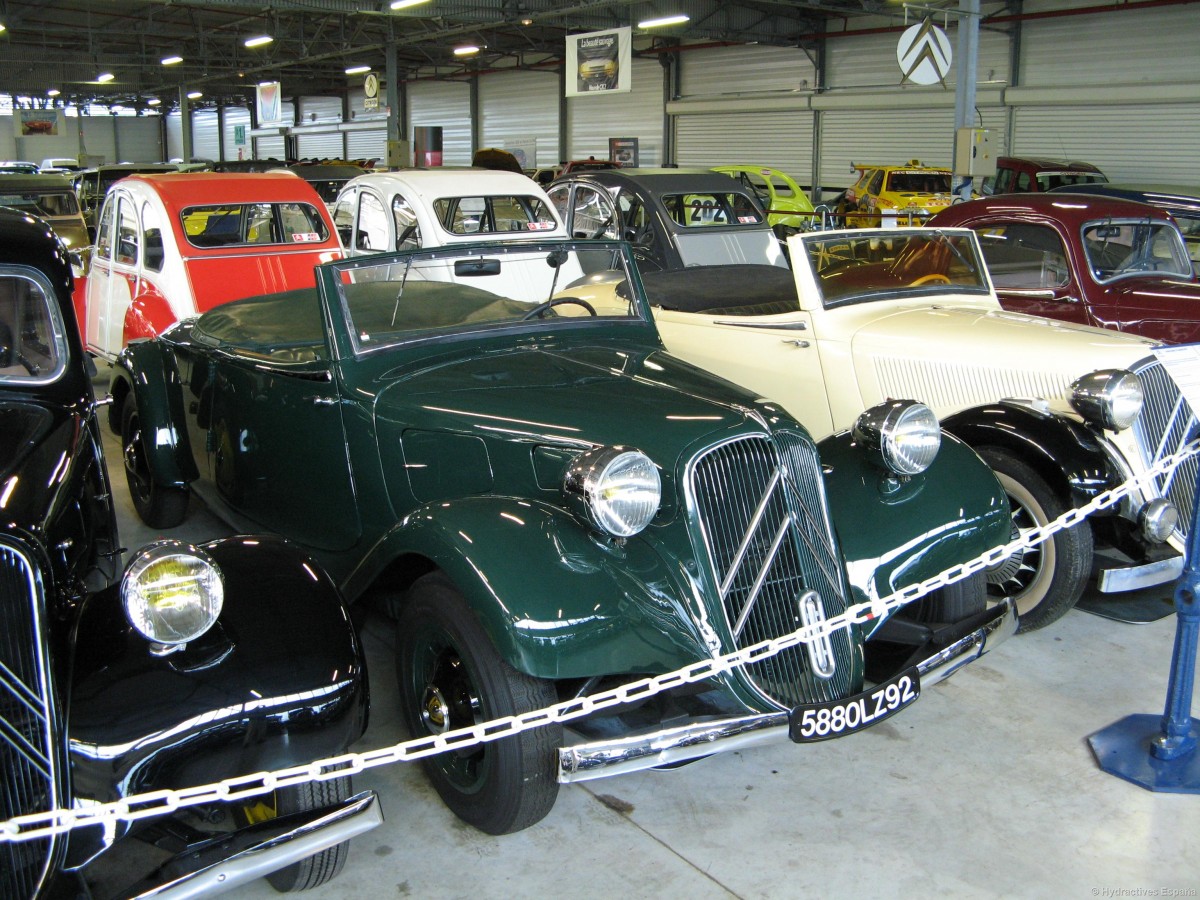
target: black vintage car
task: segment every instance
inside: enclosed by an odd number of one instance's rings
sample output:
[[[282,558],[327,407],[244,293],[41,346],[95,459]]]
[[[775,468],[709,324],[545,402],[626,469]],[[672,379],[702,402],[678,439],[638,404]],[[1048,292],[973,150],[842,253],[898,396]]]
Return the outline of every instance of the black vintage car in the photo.
[[[66,248],[42,219],[0,208],[0,772],[0,825],[21,816],[92,807],[149,791],[179,789],[306,763],[342,752],[364,732],[368,699],[363,655],[339,593],[327,575],[294,547],[275,537],[234,537],[195,547],[176,541],[157,541],[122,557],[89,370],[71,307],[72,275]],[[347,840],[382,820],[373,793],[352,796],[348,775],[284,788],[248,800],[188,808],[134,822],[112,819],[48,837],[0,830],[0,898],[126,896],[168,886],[158,897],[230,887],[265,874],[282,890],[310,887],[330,879],[345,862]]]

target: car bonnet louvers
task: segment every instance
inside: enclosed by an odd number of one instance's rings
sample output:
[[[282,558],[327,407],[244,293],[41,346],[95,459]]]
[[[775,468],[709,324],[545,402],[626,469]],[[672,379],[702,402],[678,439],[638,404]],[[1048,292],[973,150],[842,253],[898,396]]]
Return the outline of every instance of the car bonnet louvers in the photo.
[[[1153,357],[1148,357],[1130,368],[1141,379],[1144,395],[1142,411],[1134,423],[1133,431],[1143,463],[1148,467],[1177,452],[1200,435],[1200,425],[1191,407],[1161,362]],[[1192,515],[1195,485],[1200,467],[1200,459],[1193,455],[1166,476],[1159,477],[1146,493],[1151,496],[1161,496],[1171,501],[1179,511],[1179,524],[1175,535],[1182,540],[1186,539]]]
[[[0,770],[3,774],[3,786],[0,792],[0,820],[8,820],[24,814],[43,813],[57,808],[56,765],[54,754],[48,661],[42,633],[40,589],[31,562],[15,550],[0,544]],[[0,897],[35,897],[47,874],[53,851],[53,837],[0,844]]]
[[[778,432],[770,438],[761,435],[739,438],[709,448],[693,459],[686,479],[689,507],[700,534],[727,627],[725,638],[735,650],[790,633],[804,624],[812,624],[811,614],[802,617],[801,600],[811,590],[819,600],[819,609],[827,619],[843,612],[847,604],[841,565],[828,519],[821,472],[815,445],[802,435]],[[782,707],[830,699],[850,692],[856,675],[856,654],[847,630],[840,630],[813,647],[799,645],[765,661],[746,666],[745,675],[758,691]]]

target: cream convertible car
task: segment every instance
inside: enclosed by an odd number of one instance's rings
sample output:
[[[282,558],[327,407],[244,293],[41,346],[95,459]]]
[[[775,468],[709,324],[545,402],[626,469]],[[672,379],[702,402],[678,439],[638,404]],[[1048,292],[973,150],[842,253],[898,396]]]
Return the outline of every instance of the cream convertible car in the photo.
[[[1002,311],[972,232],[962,229],[902,228],[810,233],[789,238],[792,269],[766,265],[705,266],[642,274],[664,343],[674,354],[780,402],[817,437],[851,426],[858,411],[890,397],[915,397],[932,406],[946,428],[976,449],[999,475],[1013,506],[1013,535],[1083,503],[1182,446],[1198,430],[1192,412],[1144,338]],[[1146,492],[994,567],[989,577],[992,593],[1016,598],[1024,631],[1055,621],[1075,604],[1095,566],[1099,591],[1124,591],[1172,581],[1181,573],[1183,537],[1189,519],[1197,466],[1194,458]],[[596,305],[620,300],[623,288],[604,272],[594,272],[569,292]]]

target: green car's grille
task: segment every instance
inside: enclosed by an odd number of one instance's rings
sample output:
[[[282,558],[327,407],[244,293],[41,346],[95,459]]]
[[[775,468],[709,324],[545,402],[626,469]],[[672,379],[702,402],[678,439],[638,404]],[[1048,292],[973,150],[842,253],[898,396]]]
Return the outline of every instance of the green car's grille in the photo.
[[[841,568],[828,519],[819,462],[812,442],[799,434],[775,434],[773,440],[759,436],[734,440],[707,450],[693,462],[687,483],[727,625],[726,639],[737,649],[795,631],[802,623],[799,599],[808,591],[816,592],[826,618],[837,615],[847,607]],[[801,645],[746,668],[747,677],[767,698],[784,707],[833,698],[847,693],[852,679],[854,654],[848,633],[842,629],[830,637],[833,662]]]
[[[11,548],[0,546],[0,784],[0,821],[24,814],[45,812],[54,808],[55,791],[48,675],[38,613],[39,590],[28,561]],[[37,839],[28,841],[0,843],[0,897],[35,897],[49,867],[53,839]]]

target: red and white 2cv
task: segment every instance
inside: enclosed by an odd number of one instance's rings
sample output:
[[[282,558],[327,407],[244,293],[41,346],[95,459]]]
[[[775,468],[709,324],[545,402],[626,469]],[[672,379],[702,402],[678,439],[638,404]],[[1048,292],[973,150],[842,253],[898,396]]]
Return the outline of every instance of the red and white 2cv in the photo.
[[[263,173],[178,173],[130,176],[116,183],[107,194],[97,229],[96,243],[85,285],[76,295],[77,314],[89,350],[111,361],[131,339],[156,336],[173,323],[235,299],[314,286],[314,266],[344,255],[324,202],[307,182],[290,171]]]

